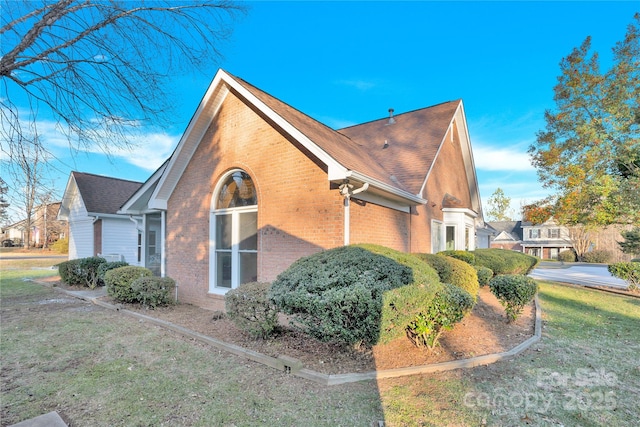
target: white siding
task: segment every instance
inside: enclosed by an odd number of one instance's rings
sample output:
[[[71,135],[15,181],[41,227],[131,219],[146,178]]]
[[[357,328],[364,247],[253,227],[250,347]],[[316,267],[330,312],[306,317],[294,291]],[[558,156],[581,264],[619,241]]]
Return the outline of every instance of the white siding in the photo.
[[[121,219],[111,218],[102,218],[102,254],[118,254],[123,255],[125,259],[130,265],[138,265],[137,256],[137,233],[136,224],[127,217]]]
[[[69,259],[75,259],[93,256],[93,217],[88,216],[86,209],[77,189],[74,182],[73,189],[70,196],[68,225],[69,223]]]

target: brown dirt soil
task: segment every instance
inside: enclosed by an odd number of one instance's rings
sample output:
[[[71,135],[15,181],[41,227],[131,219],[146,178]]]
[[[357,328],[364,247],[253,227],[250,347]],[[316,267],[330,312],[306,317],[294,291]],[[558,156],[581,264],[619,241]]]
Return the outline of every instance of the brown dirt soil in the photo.
[[[508,324],[503,308],[487,287],[480,289],[477,303],[472,311],[450,331],[444,332],[440,339],[440,345],[431,352],[413,345],[408,338],[400,338],[388,344],[375,346],[371,349],[356,349],[320,342],[292,329],[285,328],[276,336],[267,340],[253,339],[242,332],[231,321],[220,314],[188,304],[180,304],[151,310],[135,305],[127,305],[126,309],[164,320],[225,342],[233,344],[271,356],[286,355],[300,360],[305,367],[326,374],[354,373],[423,365],[462,359],[509,350],[534,335],[535,307],[533,302],[526,307],[517,321]],[[112,302],[109,297],[103,297],[106,302]]]

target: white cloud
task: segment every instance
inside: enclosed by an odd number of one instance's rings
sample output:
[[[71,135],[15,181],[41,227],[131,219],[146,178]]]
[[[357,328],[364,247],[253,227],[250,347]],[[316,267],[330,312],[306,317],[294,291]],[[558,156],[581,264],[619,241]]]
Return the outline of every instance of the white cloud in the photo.
[[[489,171],[504,171],[527,172],[535,170],[530,161],[526,148],[522,148],[522,144],[512,145],[509,147],[497,147],[474,143],[473,150],[475,165],[477,169]]]
[[[359,79],[351,79],[347,80],[340,80],[335,83],[342,85],[353,87],[361,91],[365,91],[370,89],[376,86],[376,83],[370,81]]]

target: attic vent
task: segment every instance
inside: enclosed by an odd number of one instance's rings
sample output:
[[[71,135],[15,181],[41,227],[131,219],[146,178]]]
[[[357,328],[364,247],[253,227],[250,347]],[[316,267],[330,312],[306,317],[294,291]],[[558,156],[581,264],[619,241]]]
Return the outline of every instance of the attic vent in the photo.
[[[391,125],[396,123],[396,122],[393,116],[394,110],[395,109],[391,108],[387,111],[389,112],[389,117],[387,125]]]

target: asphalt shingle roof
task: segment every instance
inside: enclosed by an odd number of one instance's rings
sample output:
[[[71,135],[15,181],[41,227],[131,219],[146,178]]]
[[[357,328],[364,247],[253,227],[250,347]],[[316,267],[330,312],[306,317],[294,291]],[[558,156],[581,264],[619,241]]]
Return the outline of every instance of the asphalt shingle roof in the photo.
[[[93,213],[112,214],[116,214],[120,208],[142,185],[143,183],[80,172],[71,172],[88,212]]]

